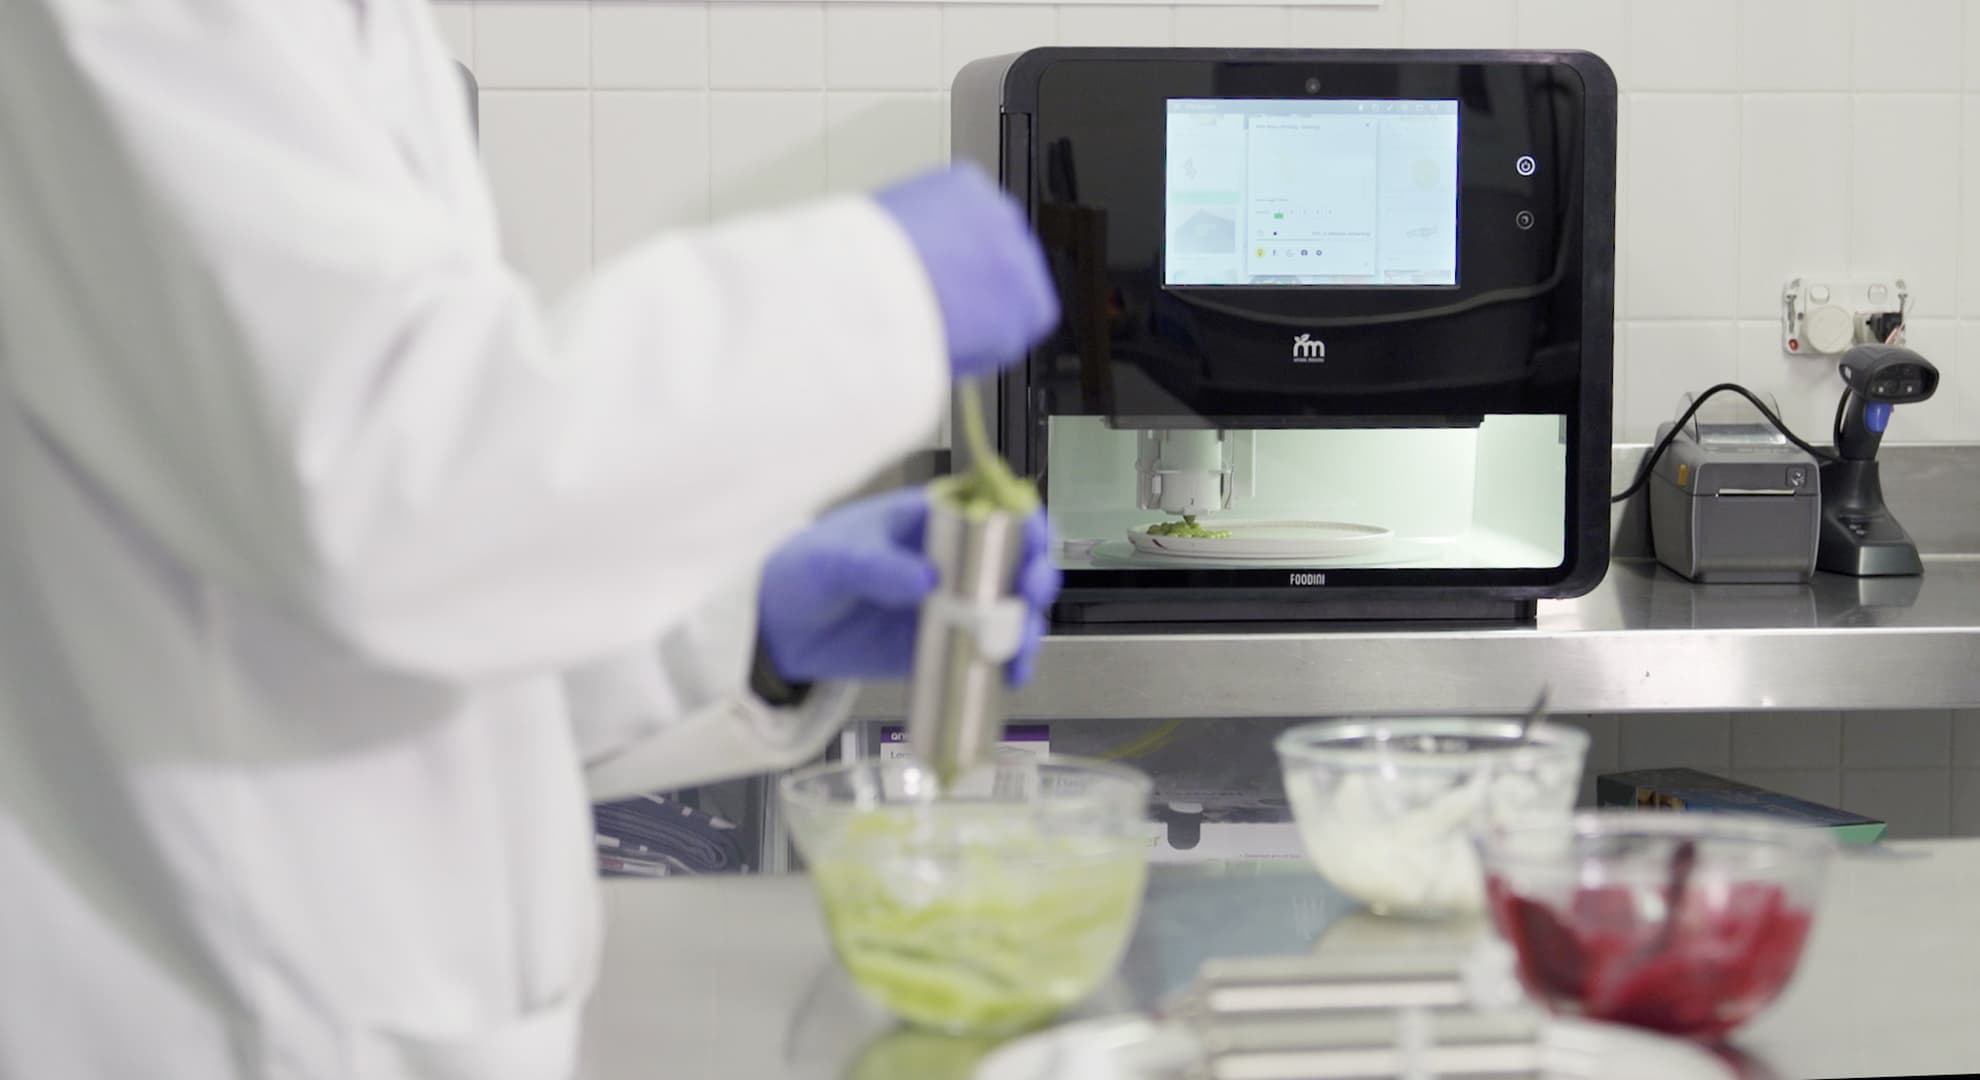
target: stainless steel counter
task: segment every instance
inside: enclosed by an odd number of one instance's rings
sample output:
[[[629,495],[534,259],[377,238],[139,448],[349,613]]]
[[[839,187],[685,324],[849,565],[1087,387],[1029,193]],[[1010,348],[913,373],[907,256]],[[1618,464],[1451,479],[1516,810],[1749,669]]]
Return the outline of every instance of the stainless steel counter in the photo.
[[[1619,561],[1596,592],[1577,600],[1544,603],[1533,625],[1464,627],[1385,624],[1286,627],[1206,626],[1059,632],[1045,641],[1035,683],[1012,699],[1013,719],[1279,717],[1365,711],[1512,710],[1526,706],[1542,681],[1554,686],[1554,706],[1563,712],[1980,707],[1980,557],[1930,558],[1923,579],[1854,579],[1822,574],[1807,586],[1696,586],[1647,561]],[[875,686],[861,697],[857,715],[871,720],[899,717],[904,703],[899,686]]]
[[[607,883],[608,954],[587,1019],[584,1076],[589,1080],[963,1080],[968,1055],[944,1069],[915,1038],[890,1033],[888,1021],[858,997],[832,960],[806,879],[799,877],[726,877]],[[1890,844],[1837,861],[1802,970],[1780,1002],[1735,1039],[1748,1077],[1885,1076],[1980,1071],[1980,922],[1970,909],[1980,890],[1980,840]],[[1156,868],[1140,925],[1118,979],[1083,1011],[1104,1012],[1140,1007],[1184,980],[1209,956],[1295,952],[1413,931],[1358,912],[1297,862]]]

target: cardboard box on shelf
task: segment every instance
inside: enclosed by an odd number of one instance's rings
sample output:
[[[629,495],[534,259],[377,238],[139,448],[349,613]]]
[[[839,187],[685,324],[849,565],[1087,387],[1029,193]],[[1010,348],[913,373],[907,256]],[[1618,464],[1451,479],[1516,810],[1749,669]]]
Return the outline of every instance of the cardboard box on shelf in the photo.
[[[1887,826],[1885,822],[1688,768],[1665,768],[1598,775],[1597,780],[1597,803],[1599,807],[1662,809],[1690,812],[1740,812],[1780,818],[1834,830],[1839,841],[1846,844],[1870,844],[1882,836]]]

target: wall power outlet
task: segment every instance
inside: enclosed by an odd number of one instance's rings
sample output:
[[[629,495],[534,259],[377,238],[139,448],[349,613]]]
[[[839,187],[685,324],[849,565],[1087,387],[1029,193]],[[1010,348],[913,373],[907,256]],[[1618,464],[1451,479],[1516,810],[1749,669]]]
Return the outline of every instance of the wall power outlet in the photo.
[[[1863,341],[1882,340],[1874,331],[1880,326],[1901,324],[1910,306],[1910,289],[1905,278],[1884,273],[1791,278],[1782,290],[1782,349],[1789,354],[1819,357],[1832,357]]]

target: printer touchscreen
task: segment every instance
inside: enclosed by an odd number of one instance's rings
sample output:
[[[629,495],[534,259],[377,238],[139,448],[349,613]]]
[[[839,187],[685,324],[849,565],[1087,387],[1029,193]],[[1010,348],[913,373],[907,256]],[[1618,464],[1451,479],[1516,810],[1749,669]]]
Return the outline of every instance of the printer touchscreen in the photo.
[[[1164,284],[1171,286],[1454,286],[1458,283],[1459,111],[1455,100],[1315,100],[1227,99],[1171,99],[1167,102]]]

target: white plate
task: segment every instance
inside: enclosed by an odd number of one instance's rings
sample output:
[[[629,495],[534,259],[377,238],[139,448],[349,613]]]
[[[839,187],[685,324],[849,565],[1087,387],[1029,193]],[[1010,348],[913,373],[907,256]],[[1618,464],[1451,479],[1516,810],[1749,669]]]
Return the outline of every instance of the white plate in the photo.
[[[1256,569],[1260,567],[1305,568],[1392,568],[1430,563],[1441,564],[1451,545],[1410,540],[1398,539],[1386,546],[1361,555],[1314,558],[1293,557],[1278,559],[1250,557],[1214,558],[1139,551],[1124,539],[1101,542],[1087,557],[1087,563],[1095,567]]]
[[[1394,535],[1391,529],[1366,524],[1300,520],[1238,521],[1207,520],[1201,523],[1204,528],[1230,532],[1230,537],[1206,538],[1149,535],[1147,525],[1128,529],[1128,539],[1136,550],[1150,554],[1228,559],[1320,559],[1348,557],[1370,553],[1389,544]]]
[[[1179,1029],[1135,1017],[1107,1017],[1064,1025],[1006,1044],[978,1064],[974,1080],[1145,1080],[1164,1075],[1190,1054]],[[1551,1077],[1611,1080],[1739,1080],[1733,1067],[1694,1043],[1627,1027],[1562,1018],[1546,1020],[1546,1071]]]

